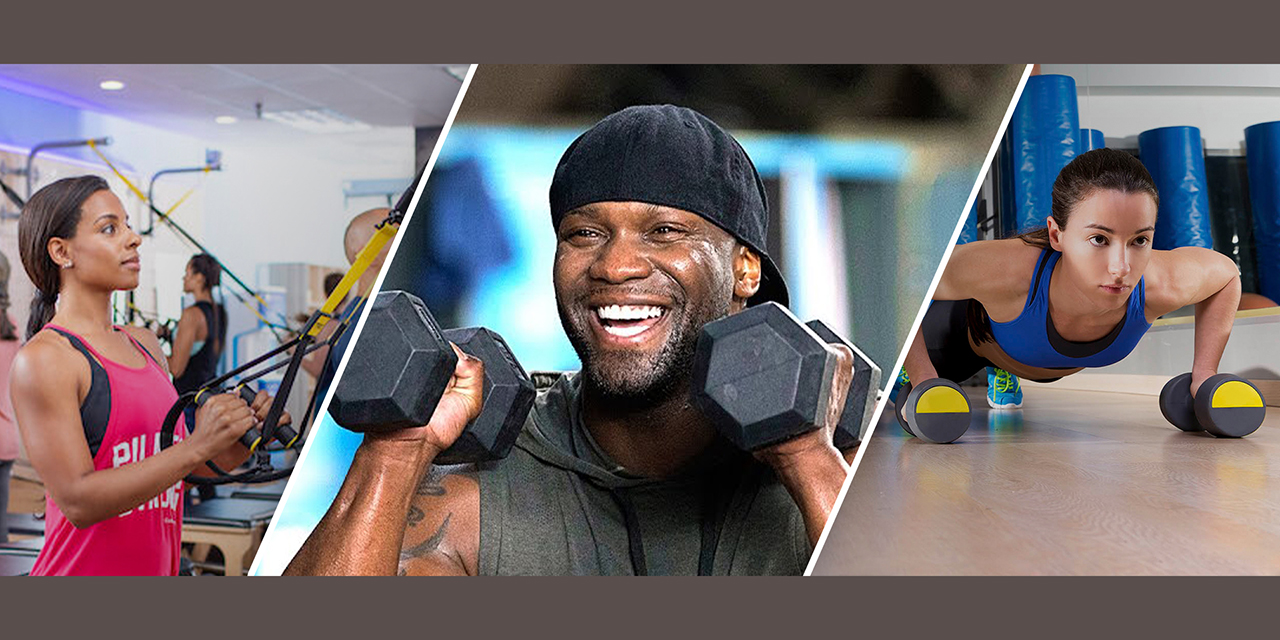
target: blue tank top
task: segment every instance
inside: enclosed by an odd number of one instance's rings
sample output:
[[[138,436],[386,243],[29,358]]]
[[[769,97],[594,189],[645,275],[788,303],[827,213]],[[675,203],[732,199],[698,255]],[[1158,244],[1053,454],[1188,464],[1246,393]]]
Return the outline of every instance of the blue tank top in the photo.
[[[1029,295],[1021,314],[1015,320],[1005,323],[990,321],[993,337],[1004,352],[1016,361],[1029,366],[1050,368],[1103,367],[1118,362],[1131,352],[1151,325],[1145,319],[1145,298],[1144,279],[1140,279],[1129,298],[1125,317],[1109,334],[1098,340],[1090,342],[1071,342],[1061,337],[1052,323],[1049,312],[1049,286],[1055,265],[1062,255],[1058,252],[1045,248],[1038,261]]]

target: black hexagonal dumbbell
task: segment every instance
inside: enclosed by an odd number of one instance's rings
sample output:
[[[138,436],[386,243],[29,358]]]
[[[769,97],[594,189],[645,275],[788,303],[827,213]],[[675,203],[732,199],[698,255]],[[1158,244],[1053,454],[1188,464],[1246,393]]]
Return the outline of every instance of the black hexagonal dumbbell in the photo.
[[[421,299],[402,291],[389,291],[378,294],[331,402],[330,411],[336,423],[356,432],[385,431],[426,425],[453,375],[457,358],[448,341],[483,362],[485,370],[484,406],[480,415],[467,426],[458,440],[435,459],[440,464],[473,463],[499,459],[509,452],[531,408],[535,394],[533,384],[499,335],[484,328],[458,329],[442,333]]]
[[[854,354],[853,375],[839,423],[836,427],[833,438],[835,446],[843,452],[857,447],[862,441],[874,412],[876,395],[881,377],[881,369],[853,344],[843,339],[821,321],[816,319],[805,323],[812,331],[829,344],[839,344],[848,347]]]
[[[529,376],[518,362],[500,335],[486,328],[473,327],[443,331],[445,339],[457,345],[462,351],[481,360],[484,364],[483,411],[464,431],[457,441],[437,456],[436,463],[453,464],[490,461],[503,458],[508,454],[532,408],[536,395],[535,388]]]
[[[457,364],[457,357],[444,338],[440,329],[421,300],[403,291],[387,291],[379,294],[375,299],[359,340],[355,344],[330,406],[330,412],[339,425],[357,432],[397,430],[426,424],[441,396]]]
[[[764,303],[707,324],[699,337],[691,383],[694,401],[728,439],[744,450],[755,450],[784,441],[811,430],[825,427],[832,379],[838,360],[825,346],[826,342],[783,307],[774,303]],[[863,416],[855,415],[850,430],[857,434]]]
[[[1217,437],[1239,438],[1249,435],[1260,427],[1265,417],[1266,409],[1262,395],[1255,385],[1240,377],[1228,374],[1217,374],[1206,379],[1201,385],[1193,399],[1190,393],[1191,373],[1185,373],[1171,379],[1162,389],[1159,399],[1159,405],[1162,413],[1169,422],[1181,430],[1190,432],[1207,431]]]

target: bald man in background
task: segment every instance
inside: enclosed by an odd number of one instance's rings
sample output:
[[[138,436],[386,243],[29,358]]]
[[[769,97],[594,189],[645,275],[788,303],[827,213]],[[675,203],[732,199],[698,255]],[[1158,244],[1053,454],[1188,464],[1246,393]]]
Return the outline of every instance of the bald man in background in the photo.
[[[317,412],[344,354],[350,343],[350,337],[353,326],[349,325],[332,349],[327,346],[321,346],[303,359],[302,367],[317,379],[316,405],[313,409]],[[391,210],[387,208],[374,208],[361,213],[354,217],[348,225],[344,234],[344,249],[349,265],[354,263],[359,252],[377,232],[377,224],[385,220]],[[362,308],[361,303],[370,293],[376,281],[391,246],[388,242],[363,273],[354,287],[355,295],[349,297],[338,313],[338,320],[345,320]],[[327,323],[317,337],[316,343],[327,341],[340,322]]]

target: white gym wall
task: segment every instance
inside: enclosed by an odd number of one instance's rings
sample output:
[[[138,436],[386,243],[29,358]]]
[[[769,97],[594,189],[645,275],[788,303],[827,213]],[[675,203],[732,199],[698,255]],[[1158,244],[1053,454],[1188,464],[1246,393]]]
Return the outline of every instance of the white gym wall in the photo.
[[[1201,129],[1206,150],[1244,153],[1244,128],[1263,122],[1280,120],[1280,65],[1197,65],[1191,64],[1133,65],[1043,64],[1041,73],[1068,75],[1075,79],[1078,91],[1080,127],[1100,130],[1105,134],[1108,146],[1136,149],[1138,136],[1142,131],[1167,126],[1194,126]]]

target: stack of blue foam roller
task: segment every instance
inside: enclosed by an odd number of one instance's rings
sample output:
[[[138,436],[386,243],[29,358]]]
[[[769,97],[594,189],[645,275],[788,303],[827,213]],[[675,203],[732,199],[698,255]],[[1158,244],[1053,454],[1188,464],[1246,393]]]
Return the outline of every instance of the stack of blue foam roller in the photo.
[[[1256,250],[1259,292],[1270,299],[1280,301],[1280,122],[1267,122],[1245,128],[1246,150],[1249,186]]]
[[[1094,129],[1081,129],[1080,132],[1078,153],[1082,154],[1089,151],[1106,147],[1104,132]]]
[[[1153,245],[1156,250],[1167,250],[1187,246],[1213,248],[1203,144],[1200,131],[1197,127],[1175,126],[1144,131],[1139,136],[1139,151],[1141,160],[1153,178],[1159,194],[1159,207]]]
[[[1076,156],[1081,147],[1076,85],[1073,77],[1060,75],[1038,75],[1029,78],[1010,121],[1002,146],[1002,169],[1001,192],[1003,231],[1007,234],[1043,226],[1051,213],[1052,186],[1060,170]]]

